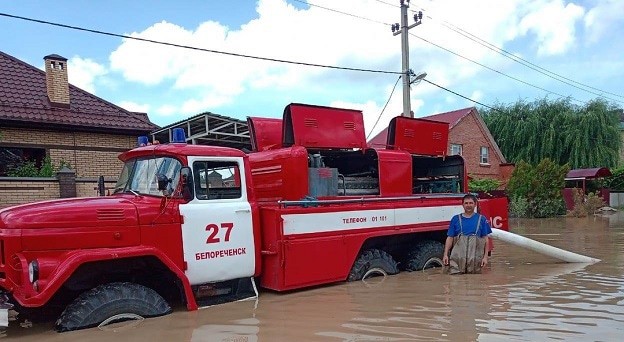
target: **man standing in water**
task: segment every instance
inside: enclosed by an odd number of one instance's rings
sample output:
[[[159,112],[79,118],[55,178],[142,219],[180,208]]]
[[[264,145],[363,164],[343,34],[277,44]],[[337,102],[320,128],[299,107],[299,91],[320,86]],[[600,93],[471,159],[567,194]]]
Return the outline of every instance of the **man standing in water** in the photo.
[[[464,213],[454,216],[450,223],[444,250],[443,263],[450,266],[449,274],[468,273],[480,273],[482,268],[488,263],[488,257],[487,253],[489,248],[488,235],[492,233],[491,229],[485,217],[475,212],[477,202],[476,195],[468,194],[463,197],[462,202]]]

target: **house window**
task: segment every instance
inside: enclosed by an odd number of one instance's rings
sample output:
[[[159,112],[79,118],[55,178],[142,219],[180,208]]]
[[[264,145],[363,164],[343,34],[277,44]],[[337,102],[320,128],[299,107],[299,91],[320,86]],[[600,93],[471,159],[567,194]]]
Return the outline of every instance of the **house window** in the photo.
[[[47,153],[45,149],[32,148],[4,147],[0,146],[0,177],[14,175],[20,167],[22,168],[30,166],[39,169],[42,165]]]
[[[462,155],[462,145],[460,144],[451,144],[450,147],[450,155]]]
[[[482,146],[480,149],[480,164],[489,164],[489,148],[487,147]]]

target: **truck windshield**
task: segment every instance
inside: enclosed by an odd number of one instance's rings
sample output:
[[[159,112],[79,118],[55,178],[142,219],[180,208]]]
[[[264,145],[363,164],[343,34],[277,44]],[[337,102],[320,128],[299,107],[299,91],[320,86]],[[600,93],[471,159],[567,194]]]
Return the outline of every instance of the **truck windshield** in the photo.
[[[159,196],[165,195],[162,191],[158,190],[158,175],[164,176],[170,180],[167,186],[166,195],[170,194],[178,183],[181,164],[178,160],[168,157],[156,157],[158,158],[138,159],[129,160],[125,164],[115,188],[115,193],[131,191],[136,193]]]

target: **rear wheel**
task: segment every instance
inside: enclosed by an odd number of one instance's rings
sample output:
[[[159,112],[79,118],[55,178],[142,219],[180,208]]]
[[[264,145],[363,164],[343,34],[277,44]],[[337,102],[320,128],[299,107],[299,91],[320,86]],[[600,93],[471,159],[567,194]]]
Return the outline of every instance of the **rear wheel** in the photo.
[[[147,287],[137,284],[125,282],[118,282],[101,285],[82,294],[67,307],[56,322],[56,330],[60,332],[82,329],[97,326],[103,322],[112,323],[130,319],[154,317],[169,314],[172,310],[168,303],[155,291]]]
[[[389,254],[384,251],[376,249],[371,249],[363,252],[355,262],[350,272],[347,280],[350,281],[360,280],[366,277],[378,275],[392,275],[399,272],[396,261]]]
[[[444,250],[444,245],[439,242],[430,240],[418,242],[411,250],[408,254],[407,260],[405,268],[408,271],[424,270],[425,269],[435,267],[442,267],[443,263],[442,261]]]

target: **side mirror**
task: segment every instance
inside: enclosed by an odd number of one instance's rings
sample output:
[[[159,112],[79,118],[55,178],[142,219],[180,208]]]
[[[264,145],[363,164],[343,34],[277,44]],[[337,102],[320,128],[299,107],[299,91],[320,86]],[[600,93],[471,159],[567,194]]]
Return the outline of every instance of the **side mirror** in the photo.
[[[180,173],[180,180],[182,183],[182,195],[185,200],[188,201],[192,200],[194,197],[194,185],[192,173],[190,167],[186,166],[181,168]]]
[[[158,175],[157,173],[158,190],[160,191],[164,191],[168,189],[168,184],[172,181],[166,175],[159,173]]]

